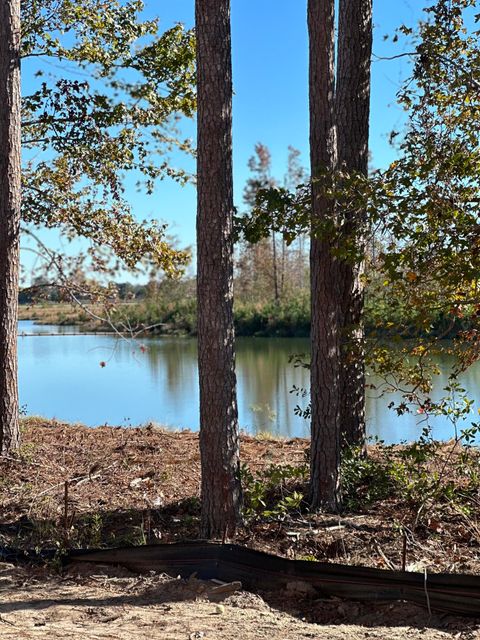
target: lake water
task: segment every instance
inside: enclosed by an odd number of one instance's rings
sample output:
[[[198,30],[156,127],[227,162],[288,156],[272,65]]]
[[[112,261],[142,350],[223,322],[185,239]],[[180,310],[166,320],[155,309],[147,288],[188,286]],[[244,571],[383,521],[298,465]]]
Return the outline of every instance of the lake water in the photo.
[[[198,429],[197,345],[195,339],[166,337],[147,339],[144,343],[121,340],[109,335],[87,335],[76,332],[74,327],[38,326],[30,321],[19,321],[19,371],[20,401],[27,413],[94,426],[104,424],[124,426],[134,426],[151,421],[174,428]],[[239,420],[241,428],[250,433],[267,431],[277,435],[306,437],[309,433],[308,422],[294,414],[295,404],[305,405],[307,401],[290,392],[294,386],[308,388],[308,372],[289,363],[289,355],[308,352],[308,339],[238,338],[237,343],[237,365]],[[425,425],[422,415],[409,414],[399,417],[386,406],[396,397],[391,395],[381,398],[372,390],[367,395],[367,419],[369,435],[379,437],[389,443],[416,439]],[[478,364],[468,370],[463,381],[474,398],[480,387],[480,368]],[[453,436],[453,426],[444,418],[433,418],[434,437],[447,439]],[[443,371],[437,382],[438,393],[447,382],[448,359],[440,364]],[[479,414],[472,411],[472,421]],[[375,384],[375,378],[368,381]]]

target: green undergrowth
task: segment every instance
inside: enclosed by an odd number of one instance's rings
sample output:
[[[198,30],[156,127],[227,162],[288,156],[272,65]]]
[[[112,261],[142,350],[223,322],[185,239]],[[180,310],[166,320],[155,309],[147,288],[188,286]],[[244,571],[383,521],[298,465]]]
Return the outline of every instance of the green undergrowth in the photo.
[[[252,301],[236,300],[234,307],[234,322],[237,336],[270,337],[308,337],[310,333],[310,297],[307,291],[300,291],[295,294],[280,300]],[[171,298],[159,297],[132,304],[120,306],[111,316],[111,321],[120,331],[126,327],[151,327],[150,333],[196,335],[197,317],[195,296],[182,298]],[[364,320],[367,335],[380,337],[395,335],[407,338],[424,335],[453,337],[459,329],[458,323],[452,323],[451,318],[439,312],[430,314],[428,325],[421,319],[415,317],[410,310],[395,307],[383,297],[367,296]]]
[[[108,322],[101,323],[80,309],[58,303],[22,306],[22,318],[50,324],[75,324],[86,330],[112,330],[112,325],[119,331],[126,332],[146,329],[148,334],[169,335],[197,335],[197,307],[195,294],[190,288],[180,287],[177,291],[173,285],[166,291],[161,290],[157,295],[134,302],[120,304],[108,310]],[[308,291],[301,290],[278,301],[235,299],[234,319],[237,336],[278,337],[308,337],[310,333],[310,297]],[[382,291],[367,292],[364,319],[366,334],[373,337],[387,337],[394,336],[406,338],[432,336],[453,337],[461,330],[466,330],[470,326],[466,319],[460,320],[440,311],[430,310],[427,318],[417,317],[412,310],[397,304]],[[98,317],[107,317],[99,305],[93,309]]]
[[[271,465],[266,469],[256,473],[252,472],[247,465],[243,464],[241,468],[241,476],[244,499],[244,517],[249,521],[260,518],[280,518],[289,513],[300,512],[304,498],[304,488],[308,475],[308,466],[305,464],[297,466],[287,465]]]
[[[341,469],[341,482],[344,514],[355,514],[368,512],[382,504],[388,503],[394,511],[408,517],[410,523],[416,526],[423,526],[434,512],[455,514],[476,520],[480,490],[480,478],[479,453],[477,448],[457,441],[445,442],[436,442],[426,433],[422,438],[411,444],[389,446],[379,443],[369,447],[367,456],[360,447],[352,447],[344,451]],[[241,473],[244,495],[244,514],[247,522],[261,519],[276,520],[309,514],[308,495],[309,467],[306,463],[297,466],[285,465],[271,465],[267,469],[254,473],[244,464]]]

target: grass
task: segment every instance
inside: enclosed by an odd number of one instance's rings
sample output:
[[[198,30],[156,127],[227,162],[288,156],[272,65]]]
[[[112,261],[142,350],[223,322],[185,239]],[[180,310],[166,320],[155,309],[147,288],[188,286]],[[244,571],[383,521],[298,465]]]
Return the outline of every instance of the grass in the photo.
[[[94,319],[84,310],[69,303],[57,303],[47,302],[19,305],[19,320],[33,320],[39,324],[77,325],[86,331],[110,331],[112,325],[124,333],[130,329],[136,332],[144,327],[151,327],[148,333],[164,335],[196,335],[197,318],[195,295],[191,292],[166,291],[154,297],[132,302],[118,302],[108,314],[110,323]],[[235,331],[237,336],[280,337],[308,337],[310,332],[310,298],[308,292],[300,291],[295,294],[276,303],[272,301],[248,301],[237,299],[234,308]],[[457,323],[451,324],[451,317],[435,312],[429,320],[428,331],[412,312],[402,307],[397,309],[381,295],[371,294],[366,297],[365,314],[365,329],[368,336],[385,337],[395,334],[406,338],[421,335],[439,335],[449,337],[455,336],[461,326]],[[107,317],[102,304],[92,304],[88,306],[96,316]]]
[[[96,323],[100,326],[100,322],[94,321],[88,313],[79,307],[69,303],[53,303],[48,303],[24,304],[19,305],[19,320],[32,320],[39,324],[73,325],[91,323]],[[102,314],[102,309],[101,305],[89,305],[92,312],[96,314]]]

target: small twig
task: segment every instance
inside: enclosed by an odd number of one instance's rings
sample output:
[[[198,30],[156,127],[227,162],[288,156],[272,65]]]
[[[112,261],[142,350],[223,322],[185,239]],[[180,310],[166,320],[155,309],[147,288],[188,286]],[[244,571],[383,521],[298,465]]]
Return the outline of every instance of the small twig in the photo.
[[[68,510],[69,488],[69,480],[66,480],[64,484],[64,527],[65,533],[67,536],[68,524]]]
[[[389,560],[383,551],[378,543],[376,541],[375,546],[375,548],[386,564],[391,570],[395,570],[395,567],[393,563]]]
[[[402,530],[403,535],[402,548],[402,571],[405,571],[406,569],[407,547],[407,537],[405,529]]]
[[[411,57],[417,55],[419,55],[419,53],[415,51],[411,52],[405,52],[391,56],[381,56],[377,55],[374,53],[372,53],[372,56],[375,60],[380,61],[390,61],[405,57]]]
[[[431,607],[430,604],[430,600],[427,585],[427,570],[425,567],[424,572],[424,589],[426,597],[428,611],[430,618],[432,615]]]
[[[1,456],[0,454],[0,459],[2,459],[14,462],[21,464],[26,464],[34,466],[36,466],[41,467],[45,465],[31,461],[26,461],[19,457],[19,458],[14,457],[2,454]]]
[[[35,500],[40,497],[65,485],[63,480],[62,482],[52,485],[46,489],[35,495],[33,499]],[[75,477],[70,479],[72,483],[77,481],[82,480],[86,477],[82,475],[82,476]],[[87,479],[89,479],[87,474]]]
[[[69,479],[68,482],[77,486],[91,480],[95,480],[108,470],[117,465],[118,461],[116,461],[107,467],[102,469],[94,475],[89,474],[91,473],[84,474]],[[51,486],[44,490],[34,496],[34,500],[60,487],[64,486],[64,481]]]

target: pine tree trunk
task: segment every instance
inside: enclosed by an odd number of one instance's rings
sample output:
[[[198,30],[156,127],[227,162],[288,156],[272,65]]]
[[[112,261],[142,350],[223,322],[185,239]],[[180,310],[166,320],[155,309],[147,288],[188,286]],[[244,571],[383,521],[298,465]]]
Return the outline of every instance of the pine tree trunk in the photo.
[[[368,148],[370,93],[370,72],[372,41],[372,0],[340,0],[337,69],[336,108],[338,163],[350,172],[356,172],[366,175],[368,170]],[[363,276],[364,261],[343,260],[340,272],[341,298],[343,302],[342,317],[342,394],[340,406],[340,422],[343,442],[348,445],[365,445],[366,432],[365,421],[365,364],[363,318],[364,294]],[[365,211],[354,210],[341,212],[346,217],[345,234],[354,239],[357,247],[364,253]]]
[[[233,208],[232,147],[232,92],[230,10],[230,0],[196,0],[195,11],[197,45],[198,105],[197,194],[197,283],[198,307],[198,351],[200,394],[200,446],[202,470],[202,507],[201,528],[204,538],[220,538],[233,535],[240,517],[241,495],[239,472],[239,451],[234,342],[233,307],[233,245],[232,230]]]
[[[19,440],[17,366],[17,332],[20,210],[21,189],[20,94],[20,0],[1,0],[0,5],[0,452],[5,455],[19,448]]]
[[[336,164],[336,147],[334,117],[334,0],[308,0],[308,19],[310,62],[309,67],[310,105],[310,151],[312,186],[312,233],[310,257],[311,279],[311,464],[310,497],[313,508],[325,508],[334,512],[340,508],[341,500],[339,481],[340,451],[339,419],[340,379],[340,341],[339,324],[341,312],[338,285],[338,262],[332,252],[333,238],[329,239],[325,234],[317,235],[318,221],[334,220],[334,203],[322,195],[321,185],[315,178],[325,172],[332,172]]]

